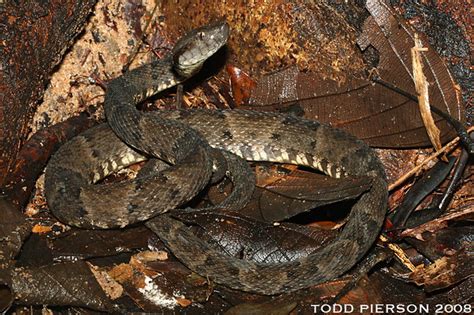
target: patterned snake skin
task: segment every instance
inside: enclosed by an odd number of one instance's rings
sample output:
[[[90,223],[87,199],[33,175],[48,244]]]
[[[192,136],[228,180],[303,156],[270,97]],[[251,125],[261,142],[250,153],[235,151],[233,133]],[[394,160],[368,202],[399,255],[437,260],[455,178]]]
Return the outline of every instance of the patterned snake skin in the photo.
[[[105,100],[107,123],[88,130],[63,146],[51,159],[46,171],[45,191],[49,206],[54,215],[63,222],[85,228],[116,228],[143,221],[163,240],[176,257],[193,271],[231,288],[271,295],[300,289],[338,277],[354,266],[366,253],[377,237],[386,212],[387,188],[384,170],[374,151],[365,144],[344,132],[316,122],[281,114],[236,110],[189,110],[140,113],[134,105],[155,93],[185,80],[201,68],[203,62],[225,44],[229,30],[226,23],[219,23],[194,30],[177,43],[170,57],[135,69],[109,82]],[[284,263],[262,264],[227,256],[193,235],[187,226],[164,213],[187,202],[207,185],[213,173],[216,149],[225,150],[248,160],[298,164],[319,170],[333,177],[356,176],[364,175],[372,178],[371,188],[356,201],[343,229],[332,243],[304,258]],[[93,185],[107,175],[151,156],[165,161],[171,166],[163,170],[140,173],[136,179],[109,184]],[[243,173],[239,180],[252,176],[243,168],[233,168],[233,173]],[[226,161],[236,160],[232,154],[224,154]],[[234,201],[222,207],[236,208]],[[237,193],[237,199],[246,197]],[[245,203],[237,201],[238,207]]]

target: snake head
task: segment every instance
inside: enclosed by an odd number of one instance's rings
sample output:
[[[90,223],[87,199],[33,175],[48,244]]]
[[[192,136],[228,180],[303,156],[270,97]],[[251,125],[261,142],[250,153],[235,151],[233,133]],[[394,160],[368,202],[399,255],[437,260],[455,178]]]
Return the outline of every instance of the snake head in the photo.
[[[179,40],[173,49],[172,53],[174,64],[174,69],[178,74],[184,78],[190,77],[199,71],[205,61],[226,44],[229,34],[229,25],[224,21],[220,21],[193,30]]]

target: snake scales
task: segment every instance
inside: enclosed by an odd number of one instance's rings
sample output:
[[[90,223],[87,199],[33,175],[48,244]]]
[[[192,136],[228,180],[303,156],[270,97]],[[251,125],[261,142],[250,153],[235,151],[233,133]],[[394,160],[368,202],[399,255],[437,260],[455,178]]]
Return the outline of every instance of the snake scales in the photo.
[[[312,121],[281,114],[236,110],[209,111],[205,110],[160,111],[149,113],[140,113],[134,105],[153,94],[183,81],[201,68],[203,62],[226,43],[229,31],[226,23],[219,23],[194,30],[179,40],[169,57],[130,71],[110,82],[105,97],[105,110],[108,123],[92,128],[68,142],[52,157],[46,170],[45,191],[49,206],[54,215],[65,223],[85,228],[115,228],[150,219],[146,224],[164,241],[176,257],[192,270],[231,288],[267,294],[275,294],[304,288],[339,276],[355,265],[370,248],[377,236],[385,215],[387,198],[387,187],[384,170],[374,151],[361,141],[340,130]],[[356,201],[342,230],[333,242],[320,250],[298,260],[282,263],[262,264],[227,256],[193,235],[187,226],[164,213],[187,202],[209,183],[213,170],[213,148],[229,151],[247,160],[291,163],[314,168],[334,177],[366,175],[372,178],[372,187]],[[152,171],[118,183],[94,185],[98,181],[114,171],[146,159],[151,156],[165,161],[172,166],[160,171]]]

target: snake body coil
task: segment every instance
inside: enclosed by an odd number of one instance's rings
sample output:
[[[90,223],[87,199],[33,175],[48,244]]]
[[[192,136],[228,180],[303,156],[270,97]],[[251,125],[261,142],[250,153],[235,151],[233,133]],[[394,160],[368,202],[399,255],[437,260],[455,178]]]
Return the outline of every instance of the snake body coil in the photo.
[[[141,114],[134,105],[149,96],[184,80],[202,67],[202,62],[226,43],[229,28],[224,22],[195,30],[178,42],[171,57],[137,68],[110,82],[106,93],[105,106],[108,123],[89,130],[66,144],[53,156],[46,171],[45,192],[51,210],[60,220],[72,225],[89,228],[114,228],[149,219],[147,226],[157,233],[175,255],[192,270],[232,288],[266,294],[275,294],[304,288],[339,276],[355,265],[365,254],[376,239],[385,215],[387,198],[387,187],[384,170],[374,151],[365,144],[344,132],[316,122],[282,114],[235,110],[208,111],[204,110],[163,111]],[[185,225],[167,216],[157,215],[179,206],[195,196],[208,182],[212,174],[212,148],[229,151],[247,160],[292,163],[317,169],[333,177],[365,175],[372,178],[372,187],[357,200],[342,231],[332,243],[304,258],[286,263],[260,264],[224,255],[193,235]],[[152,155],[171,164],[166,170],[139,175],[136,179],[112,184],[93,185],[98,180],[119,169],[147,158]]]

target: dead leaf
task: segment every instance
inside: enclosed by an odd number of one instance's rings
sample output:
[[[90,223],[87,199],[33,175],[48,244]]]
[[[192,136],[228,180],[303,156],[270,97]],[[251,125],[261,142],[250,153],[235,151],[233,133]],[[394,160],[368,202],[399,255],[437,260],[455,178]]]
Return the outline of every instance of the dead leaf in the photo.
[[[359,196],[364,192],[368,190],[371,186],[369,177],[353,177],[335,178],[311,172],[295,169],[285,176],[278,179],[274,178],[273,182],[260,186],[273,193],[295,199],[320,202],[317,206],[343,201],[341,200],[353,199]]]
[[[443,229],[448,226],[449,222],[452,220],[460,220],[468,218],[473,216],[474,210],[474,205],[468,204],[459,209],[457,209],[441,217],[421,225],[414,228],[404,230],[400,235],[400,237],[413,237],[420,240],[423,240],[423,232],[427,231],[431,232],[435,232],[439,230]]]
[[[235,102],[237,106],[247,103],[249,98],[250,98],[251,92],[256,86],[256,82],[250,78],[250,76],[242,70],[236,67],[227,64],[226,69],[230,77],[230,83],[232,90],[232,95]]]
[[[291,67],[261,78],[252,94],[248,108],[258,110],[281,111],[321,121],[346,130],[373,146],[382,147],[417,147],[431,145],[427,134],[417,104],[409,98],[380,84],[374,84],[367,79],[352,78],[342,83],[327,79],[323,81],[316,73],[299,71],[297,67]],[[415,95],[416,91],[413,82],[410,51],[414,36],[414,30],[405,23],[382,1],[372,0],[367,2],[367,7],[372,16],[366,19],[362,33],[358,39],[359,46],[363,50],[370,46],[374,47],[379,55],[379,62],[376,70],[379,77],[406,92]],[[464,107],[460,102],[460,91],[442,60],[429,45],[425,44],[428,49],[423,55],[424,74],[431,85],[430,93],[431,105],[435,106],[459,120],[464,121]],[[451,139],[456,133],[442,118],[436,116],[435,123],[441,131],[441,141],[445,142]],[[422,38],[424,44],[428,42]]]
[[[11,288],[15,294],[16,300],[20,303],[26,303],[29,305],[40,304],[53,305],[76,306],[84,307],[104,311],[117,311],[97,281],[89,266],[84,262],[77,262],[73,263],[66,263],[56,264],[34,268],[16,268],[11,272],[12,284]]]
[[[122,286],[124,293],[130,297],[142,310],[148,312],[169,311],[173,309],[178,309],[182,307],[191,307],[193,302],[204,302],[208,297],[208,287],[206,281],[197,281],[192,279],[189,275],[193,275],[187,268],[173,259],[169,259],[163,260],[164,257],[163,252],[147,251],[143,251],[131,257],[129,263],[123,263],[107,271],[108,275]]]
[[[299,169],[293,165],[277,165],[271,166],[263,163],[256,166],[256,173],[257,187],[248,205],[238,213],[266,222],[273,222],[285,220],[315,208],[356,198],[369,189],[371,184],[370,177],[349,177],[337,179],[316,173]],[[223,187],[215,186],[209,190],[208,196],[212,203],[216,205],[223,201],[232,189],[230,183],[224,183]]]
[[[45,226],[40,224],[36,224],[32,229],[32,233],[42,234],[43,233],[48,233],[52,231],[52,227],[50,226]]]
[[[286,223],[276,224],[263,222],[244,217],[238,213],[227,211],[199,211],[195,212],[177,212],[173,215],[183,221],[198,227],[194,232],[202,239],[207,240],[208,243],[217,245],[220,251],[232,256],[261,263],[273,263],[291,261],[304,257],[326,244],[337,235],[333,231],[324,231],[309,227]]]
[[[461,250],[454,255],[449,257],[444,257],[437,260],[432,264],[427,267],[421,266],[410,275],[410,277],[416,284],[424,286],[427,292],[431,292],[435,290],[442,289],[453,285],[465,279],[474,275],[474,255],[470,251]]]
[[[363,32],[357,41],[362,50],[371,45],[380,53],[380,60],[377,69],[379,75],[382,79],[391,83],[401,89],[412,94],[416,94],[413,75],[410,70],[413,66],[409,53],[411,44],[415,37],[415,30],[396,14],[384,0],[367,0],[366,6],[371,15],[364,23]],[[428,43],[424,36],[418,35],[427,49],[421,56],[425,77],[432,87],[430,91],[431,105],[435,106],[459,120],[464,121],[464,108],[460,102],[461,97],[459,89],[442,59]],[[442,140],[447,142],[446,131],[446,122],[437,125],[443,131]]]
[[[474,251],[474,244],[471,240],[474,236],[474,227],[472,226],[451,226],[433,233],[427,232],[423,232],[423,241],[413,238],[404,239],[417,250],[430,260],[434,261],[444,256],[451,256],[463,249],[469,251]]]
[[[123,287],[116,281],[111,277],[104,271],[89,263],[90,269],[99,284],[110,299],[115,300],[121,297],[123,293]]]
[[[49,240],[49,246],[56,260],[75,259],[86,259],[96,257],[114,256],[121,253],[132,252],[138,249],[143,249],[147,247],[149,238],[152,234],[149,230],[143,227],[132,227],[132,228],[117,230],[85,230],[75,229],[62,234]]]
[[[6,268],[14,263],[14,260],[17,256],[22,248],[23,242],[30,235],[31,223],[12,202],[4,198],[0,198],[0,243],[0,270]]]

